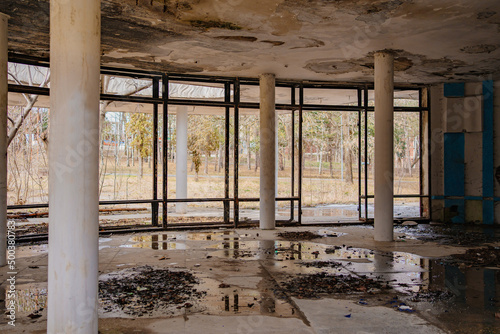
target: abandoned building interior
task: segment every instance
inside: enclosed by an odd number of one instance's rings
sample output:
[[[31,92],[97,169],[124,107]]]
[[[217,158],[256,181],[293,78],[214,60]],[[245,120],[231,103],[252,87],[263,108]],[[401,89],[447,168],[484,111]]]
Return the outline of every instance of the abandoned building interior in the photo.
[[[500,333],[500,3],[496,0],[469,1],[459,0],[253,0],[2,0],[0,7],[0,332],[5,333],[355,333]]]

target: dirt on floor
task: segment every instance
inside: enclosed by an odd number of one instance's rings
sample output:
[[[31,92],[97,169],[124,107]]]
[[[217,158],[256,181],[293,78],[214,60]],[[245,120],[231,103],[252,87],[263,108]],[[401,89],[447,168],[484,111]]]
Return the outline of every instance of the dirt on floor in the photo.
[[[186,271],[174,271],[167,269],[156,269],[150,266],[142,266],[126,270],[115,277],[109,276],[99,282],[99,298],[105,312],[111,312],[118,308],[125,313],[129,315],[136,316],[151,315],[153,311],[165,309],[172,306],[190,308],[194,299],[198,299],[206,294],[204,291],[198,291],[195,287],[199,282],[194,275]]]
[[[308,231],[295,231],[293,232],[281,232],[277,233],[277,236],[285,240],[298,241],[305,241],[315,239],[323,237],[315,233]]]

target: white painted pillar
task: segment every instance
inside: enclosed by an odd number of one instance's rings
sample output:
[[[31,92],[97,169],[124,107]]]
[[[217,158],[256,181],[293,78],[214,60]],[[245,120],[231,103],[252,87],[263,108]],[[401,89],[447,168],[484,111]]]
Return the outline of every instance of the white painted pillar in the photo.
[[[187,198],[187,178],[188,168],[187,164],[188,156],[188,111],[186,106],[178,106],[176,116],[176,198]],[[176,212],[180,214],[185,214],[187,211],[187,203],[176,203]]]
[[[261,160],[260,179],[260,229],[275,229],[275,217],[276,169],[276,125],[275,102],[275,74],[264,74],[260,76],[260,156]]]
[[[49,164],[49,253],[48,276],[48,315],[47,332],[55,334],[64,333],[98,333],[98,219],[99,137],[100,35],[100,0],[50,0],[50,66],[51,74]]]
[[[7,116],[8,92],[7,75],[8,49],[7,28],[8,16],[0,12],[0,266],[5,266],[7,263],[6,255],[7,245]]]
[[[394,89],[394,59],[392,54],[384,52],[376,52],[375,57],[375,151],[375,201],[374,222],[375,228],[374,239],[377,241],[393,241],[393,185],[394,165],[393,143],[394,121],[393,109]]]
[[[278,197],[278,186],[279,166],[279,122],[278,115],[279,114],[275,113],[275,171],[276,169],[275,176],[275,197]]]

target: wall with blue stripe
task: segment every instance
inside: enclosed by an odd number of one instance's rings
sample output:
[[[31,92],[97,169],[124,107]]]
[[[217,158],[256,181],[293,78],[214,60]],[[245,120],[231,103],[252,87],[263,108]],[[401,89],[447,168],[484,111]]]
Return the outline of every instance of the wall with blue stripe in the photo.
[[[443,91],[445,104],[449,108],[443,110],[448,118],[443,124],[444,129],[441,134],[443,146],[442,153],[443,165],[443,185],[442,194],[437,195],[435,190],[433,199],[442,201],[444,206],[442,218],[445,222],[460,223],[470,222],[488,224],[495,224],[495,204],[500,198],[495,197],[494,186],[495,179],[494,154],[495,149],[500,149],[494,145],[494,82],[489,80],[478,84],[452,83],[444,84]],[[471,110],[480,110],[479,119],[477,114],[471,114]],[[482,122],[480,128],[477,127],[477,119]],[[456,105],[457,101],[463,103],[463,107]],[[450,105],[455,109],[450,112]],[[473,103],[481,103],[479,107]]]

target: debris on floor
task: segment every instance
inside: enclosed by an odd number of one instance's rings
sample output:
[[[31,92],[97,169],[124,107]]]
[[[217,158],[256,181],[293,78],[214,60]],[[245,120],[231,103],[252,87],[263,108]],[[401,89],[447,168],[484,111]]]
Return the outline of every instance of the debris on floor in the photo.
[[[441,244],[459,246],[481,246],[487,243],[497,242],[500,241],[500,229],[490,229],[479,226],[468,226],[446,225],[434,225],[420,224],[417,226],[399,226],[395,228],[395,232],[404,233],[417,238],[416,239],[427,242],[432,241]]]
[[[308,231],[290,231],[288,232],[281,232],[277,233],[277,236],[282,239],[295,241],[296,240],[305,241],[315,239],[323,237],[315,233]]]
[[[427,302],[434,303],[439,301],[443,301],[452,299],[456,295],[451,292],[452,291],[444,290],[438,290],[434,291],[425,291],[413,293],[409,300],[412,302]]]
[[[326,268],[324,267],[331,268],[337,268],[342,266],[342,263],[334,261],[312,261],[310,262],[301,262],[300,265],[309,268],[309,267],[320,268]]]
[[[485,267],[490,266],[495,266],[500,267],[500,247],[495,247],[489,246],[484,248],[476,249],[469,249],[463,254],[459,254],[452,256],[467,266],[471,266],[476,267],[481,266]]]
[[[99,283],[99,295],[100,301],[105,312],[111,312],[119,308],[126,314],[134,316],[142,316],[147,314],[151,314],[156,310],[166,309],[170,306],[185,307],[189,307],[189,302],[200,298],[204,296],[205,292],[196,290],[195,286],[199,283],[194,275],[186,271],[174,271],[166,269],[156,269],[147,265],[109,274],[102,277]]]
[[[349,275],[332,275],[324,273],[316,273],[318,274],[300,275],[296,276],[282,284],[286,291],[297,298],[302,298],[315,299],[320,297],[325,294],[343,294],[364,293],[373,294],[389,290],[390,288],[387,283],[362,276],[356,277]]]

